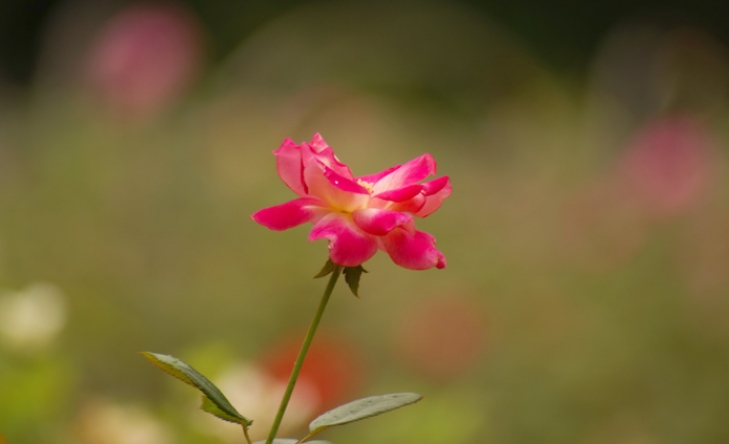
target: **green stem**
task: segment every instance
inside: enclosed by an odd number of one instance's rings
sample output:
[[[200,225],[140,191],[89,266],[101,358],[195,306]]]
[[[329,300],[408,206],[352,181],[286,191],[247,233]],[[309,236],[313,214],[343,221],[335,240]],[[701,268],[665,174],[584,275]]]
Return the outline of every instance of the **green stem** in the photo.
[[[242,424],[243,430],[243,431],[247,444],[252,444],[252,442],[248,433],[247,426],[246,424]]]
[[[284,415],[306,356],[320,321],[338,278],[341,273],[341,266],[335,266],[335,268],[325,290],[316,312],[312,320],[308,331],[293,367],[289,381],[268,437],[265,444],[272,444]]]

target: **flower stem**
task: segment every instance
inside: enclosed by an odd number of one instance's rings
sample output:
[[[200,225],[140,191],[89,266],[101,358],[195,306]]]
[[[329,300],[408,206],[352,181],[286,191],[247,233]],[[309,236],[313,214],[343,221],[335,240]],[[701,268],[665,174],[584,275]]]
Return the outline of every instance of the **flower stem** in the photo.
[[[272,426],[265,444],[272,444],[284,415],[292,394],[301,369],[317,328],[341,271],[342,267],[336,265],[331,276],[310,326],[292,370],[288,384]]]
[[[252,442],[248,433],[247,426],[244,424],[242,424],[243,431],[247,444],[252,444]]]

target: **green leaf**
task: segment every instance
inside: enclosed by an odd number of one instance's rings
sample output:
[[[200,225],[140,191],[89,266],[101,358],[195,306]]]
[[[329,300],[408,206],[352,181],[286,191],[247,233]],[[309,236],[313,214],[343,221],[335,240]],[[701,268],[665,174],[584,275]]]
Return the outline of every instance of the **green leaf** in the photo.
[[[223,420],[235,423],[241,423],[241,419],[230,415],[225,412],[218,407],[208,396],[204,395],[202,397],[202,403],[200,408],[204,411],[209,413]]]
[[[343,272],[344,274],[346,283],[348,284],[350,289],[355,296],[359,297],[358,292],[359,283],[362,273],[367,273],[367,271],[360,265],[356,267],[345,267]]]
[[[241,424],[247,427],[253,422],[244,417],[232,406],[228,400],[218,388],[204,376],[198,372],[185,362],[173,356],[148,352],[142,352],[141,354],[157,367],[180,380],[200,390],[203,394],[201,408],[205,411],[221,419]]]
[[[407,392],[405,393],[399,393],[380,395],[359,399],[335,408],[321,415],[311,422],[309,426],[310,432],[308,438],[331,426],[341,425],[375,416],[416,402],[422,399],[422,395],[415,393]]]
[[[334,271],[338,265],[334,264],[331,259],[328,259],[328,260],[321,270],[314,277],[315,279],[320,278],[326,276]]]
[[[294,439],[274,439],[272,443],[273,444],[297,444],[301,441],[300,440]],[[317,440],[313,441],[304,441],[310,444],[331,444],[329,441]],[[255,444],[265,444],[266,440],[261,440],[263,441],[259,441],[252,443]]]

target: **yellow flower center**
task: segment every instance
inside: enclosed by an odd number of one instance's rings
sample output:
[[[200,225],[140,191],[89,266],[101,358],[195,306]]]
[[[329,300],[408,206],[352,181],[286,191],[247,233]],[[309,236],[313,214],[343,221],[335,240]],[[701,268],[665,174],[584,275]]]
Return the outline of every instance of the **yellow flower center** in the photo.
[[[360,179],[357,179],[357,183],[361,186],[364,187],[371,195],[373,192],[374,185],[375,184],[366,182]]]

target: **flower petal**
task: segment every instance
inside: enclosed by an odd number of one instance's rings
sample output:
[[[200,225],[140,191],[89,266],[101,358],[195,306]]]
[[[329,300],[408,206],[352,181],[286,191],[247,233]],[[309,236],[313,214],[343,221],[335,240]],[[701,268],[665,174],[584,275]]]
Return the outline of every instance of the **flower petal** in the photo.
[[[374,184],[374,195],[386,191],[400,188],[414,184],[424,179],[430,175],[436,173],[436,163],[431,155],[426,153],[424,155],[410,161],[386,175]]]
[[[309,241],[325,238],[329,240],[330,259],[336,264],[347,267],[352,267],[360,265],[372,257],[377,252],[377,238],[360,230],[349,216],[334,212],[328,214],[316,223],[309,236]]]
[[[435,267],[441,269],[446,267],[446,260],[443,254],[435,248],[435,238],[427,233],[416,230],[413,235],[404,229],[399,228],[394,230],[389,234],[381,238],[384,249],[390,256],[394,263],[405,268],[415,270],[423,270]]]
[[[425,196],[425,202],[420,209],[412,213],[418,217],[426,217],[438,209],[442,203],[452,192],[452,187],[448,176],[445,176],[423,184],[424,189],[423,192]]]
[[[451,187],[450,183],[449,176],[445,176],[426,182],[421,185],[423,188],[423,193],[427,196],[429,196],[439,192],[443,189],[448,187],[449,191]]]
[[[310,144],[314,149],[317,153],[322,151],[324,149],[329,147],[321,135],[317,132],[312,138],[312,140]]]
[[[301,148],[290,139],[286,138],[283,142],[278,150],[272,151],[276,157],[276,164],[278,175],[287,186],[298,195],[303,197],[307,195],[307,190],[303,180],[303,169]]]
[[[373,196],[371,207],[386,208],[393,211],[404,212],[409,212],[418,217],[425,217],[439,208],[445,198],[451,195],[452,190],[448,176],[444,176],[422,184],[418,184],[393,190],[383,192]]]
[[[374,174],[365,176],[361,176],[357,178],[362,181],[367,183],[374,184],[380,181],[384,177],[390,174],[394,171],[402,167],[400,164],[396,166]]]
[[[280,205],[267,208],[261,210],[252,215],[251,218],[258,223],[265,226],[270,229],[278,231],[282,231],[314,220],[328,211],[320,200],[315,198],[299,198]]]
[[[405,212],[410,213],[414,215],[420,212],[426,203],[427,199],[425,195],[420,193],[412,198],[403,202],[388,202],[388,204],[383,207],[388,209],[392,211]]]
[[[403,226],[414,232],[414,224],[412,215],[399,212],[372,208],[367,208],[354,211],[352,214],[353,221],[359,228],[368,233],[379,236],[386,235],[399,226]]]
[[[373,195],[373,197],[394,202],[403,202],[411,199],[417,195],[420,194],[423,189],[423,185],[417,184],[416,185],[412,185],[401,188],[386,191]]]
[[[352,211],[365,206],[370,198],[368,190],[355,182],[338,174],[313,157],[306,166],[304,170],[304,179],[310,195],[317,197],[328,203],[332,208],[337,210]]]
[[[315,158],[338,174],[351,180],[355,179],[347,165],[340,162],[334,154],[333,149],[327,145],[323,138],[317,133],[313,138],[311,143],[302,143],[302,162],[304,166],[313,158]]]

